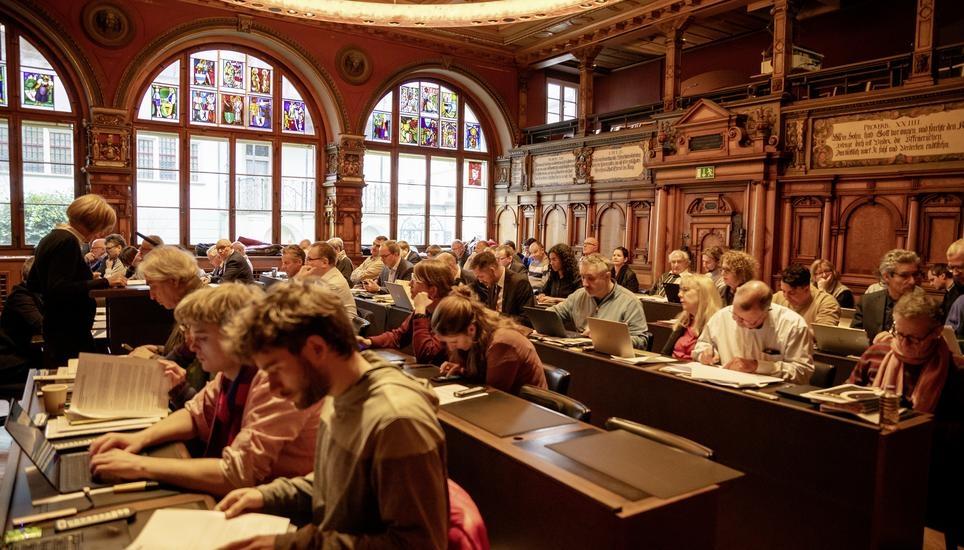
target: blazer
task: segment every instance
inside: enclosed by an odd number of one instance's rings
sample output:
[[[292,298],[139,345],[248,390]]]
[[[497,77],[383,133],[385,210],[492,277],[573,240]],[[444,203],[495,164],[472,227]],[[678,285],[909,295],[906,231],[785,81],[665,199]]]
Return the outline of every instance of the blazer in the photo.
[[[629,266],[624,264],[616,274],[614,267],[611,271],[612,278],[617,284],[626,288],[634,293],[639,293],[639,282],[636,274]]]
[[[513,257],[512,262],[506,269],[512,272],[527,275],[527,268],[517,257]]]
[[[346,255],[336,260],[336,267],[344,276],[346,280],[351,281],[351,275],[354,269],[354,267],[350,259]]]
[[[422,260],[422,259],[417,250],[411,248],[408,255],[405,259],[410,263],[414,265],[415,264]]]
[[[410,280],[414,270],[414,266],[404,258],[401,258],[397,266],[395,281],[404,280]],[[390,268],[385,264],[378,278],[378,283],[380,287],[385,288],[390,276]]]
[[[502,309],[498,313],[519,317],[523,316],[523,307],[532,307],[534,303],[533,292],[527,276],[506,270],[505,274],[504,287],[502,291]],[[476,292],[482,301],[487,302],[489,298],[489,289],[483,285],[478,280],[475,284]]]
[[[855,314],[850,328],[863,328],[867,334],[869,340],[872,344],[874,338],[878,333],[890,330],[893,322],[892,312],[894,303],[885,289],[884,290],[864,295],[856,306]]]
[[[235,250],[224,262],[220,282],[233,282],[254,283],[253,273],[247,259],[239,252]]]
[[[455,285],[464,284],[468,286],[475,286],[477,283],[477,279],[473,272],[465,269],[460,269],[460,275],[454,282]]]

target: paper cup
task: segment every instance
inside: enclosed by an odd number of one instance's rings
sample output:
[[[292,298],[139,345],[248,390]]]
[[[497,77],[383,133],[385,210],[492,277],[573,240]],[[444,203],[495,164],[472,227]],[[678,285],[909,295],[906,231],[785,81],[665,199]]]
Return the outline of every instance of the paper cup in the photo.
[[[42,387],[42,396],[44,408],[48,415],[54,416],[63,414],[65,406],[68,386],[65,384],[51,384]]]

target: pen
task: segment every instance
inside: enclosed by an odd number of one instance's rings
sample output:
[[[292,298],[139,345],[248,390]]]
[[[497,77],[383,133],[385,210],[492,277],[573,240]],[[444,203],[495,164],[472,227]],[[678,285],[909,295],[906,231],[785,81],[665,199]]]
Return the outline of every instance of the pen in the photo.
[[[152,481],[141,481],[137,482],[126,483],[105,487],[96,488],[89,491],[91,495],[109,494],[107,493],[117,494],[151,490],[159,488],[159,483]],[[78,491],[73,493],[60,494],[49,497],[33,500],[32,505],[37,506],[65,501],[84,497],[84,491]]]
[[[121,346],[123,349],[129,352],[133,352],[134,350],[134,348],[130,346],[130,345],[126,343],[122,343]]]
[[[753,390],[747,389],[749,390],[744,390],[744,393],[755,396],[761,398],[773,401],[779,401],[779,396],[759,391]]]

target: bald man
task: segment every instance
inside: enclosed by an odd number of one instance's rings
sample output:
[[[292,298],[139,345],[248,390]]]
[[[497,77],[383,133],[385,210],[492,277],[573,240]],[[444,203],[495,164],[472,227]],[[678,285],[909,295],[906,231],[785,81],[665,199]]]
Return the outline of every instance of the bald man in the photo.
[[[725,307],[711,317],[702,332],[693,350],[693,357],[705,364],[721,366],[726,369],[781,377],[790,382],[798,384],[807,384],[814,370],[811,335],[807,323],[800,315],[788,308],[772,303],[773,291],[762,281],[749,281],[737,289],[732,306]]]

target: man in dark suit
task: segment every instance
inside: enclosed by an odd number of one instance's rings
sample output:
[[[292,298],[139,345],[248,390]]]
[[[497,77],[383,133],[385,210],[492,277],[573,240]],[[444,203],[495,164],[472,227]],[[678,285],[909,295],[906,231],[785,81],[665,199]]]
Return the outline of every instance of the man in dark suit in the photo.
[[[887,252],[880,263],[879,269],[885,289],[881,291],[865,294],[857,305],[851,328],[864,328],[871,344],[879,333],[889,331],[893,325],[893,308],[899,298],[915,289],[920,273],[920,260],[917,254],[911,251],[902,249],[895,249]]]
[[[350,284],[352,271],[354,270],[354,266],[344,250],[344,241],[338,237],[333,237],[327,241],[329,245],[333,247],[336,253],[336,267],[345,277]]]
[[[467,259],[469,255],[467,252],[465,244],[459,239],[454,239],[451,244],[451,253],[457,261],[460,267],[464,267]]]
[[[527,275],[527,270],[525,266],[515,253],[513,248],[508,245],[502,245],[494,249],[495,256],[499,264],[510,272]]]
[[[523,308],[532,306],[534,301],[532,289],[527,276],[506,270],[496,259],[495,255],[489,249],[475,254],[471,268],[477,278],[476,290],[482,300],[486,303],[488,307],[500,313],[521,319],[523,314]]]
[[[414,266],[405,259],[401,257],[401,249],[397,242],[393,240],[389,240],[384,242],[380,248],[380,252],[381,259],[384,265],[377,281],[370,280],[364,281],[365,288],[368,292],[377,293],[387,293],[386,287],[386,283],[391,282],[396,282],[402,280],[410,280],[413,274]]]
[[[232,247],[232,243],[226,239],[220,239],[216,245],[217,249],[223,260],[221,268],[221,276],[217,282],[223,283],[232,282],[253,283],[254,281],[252,268],[243,254]]]

